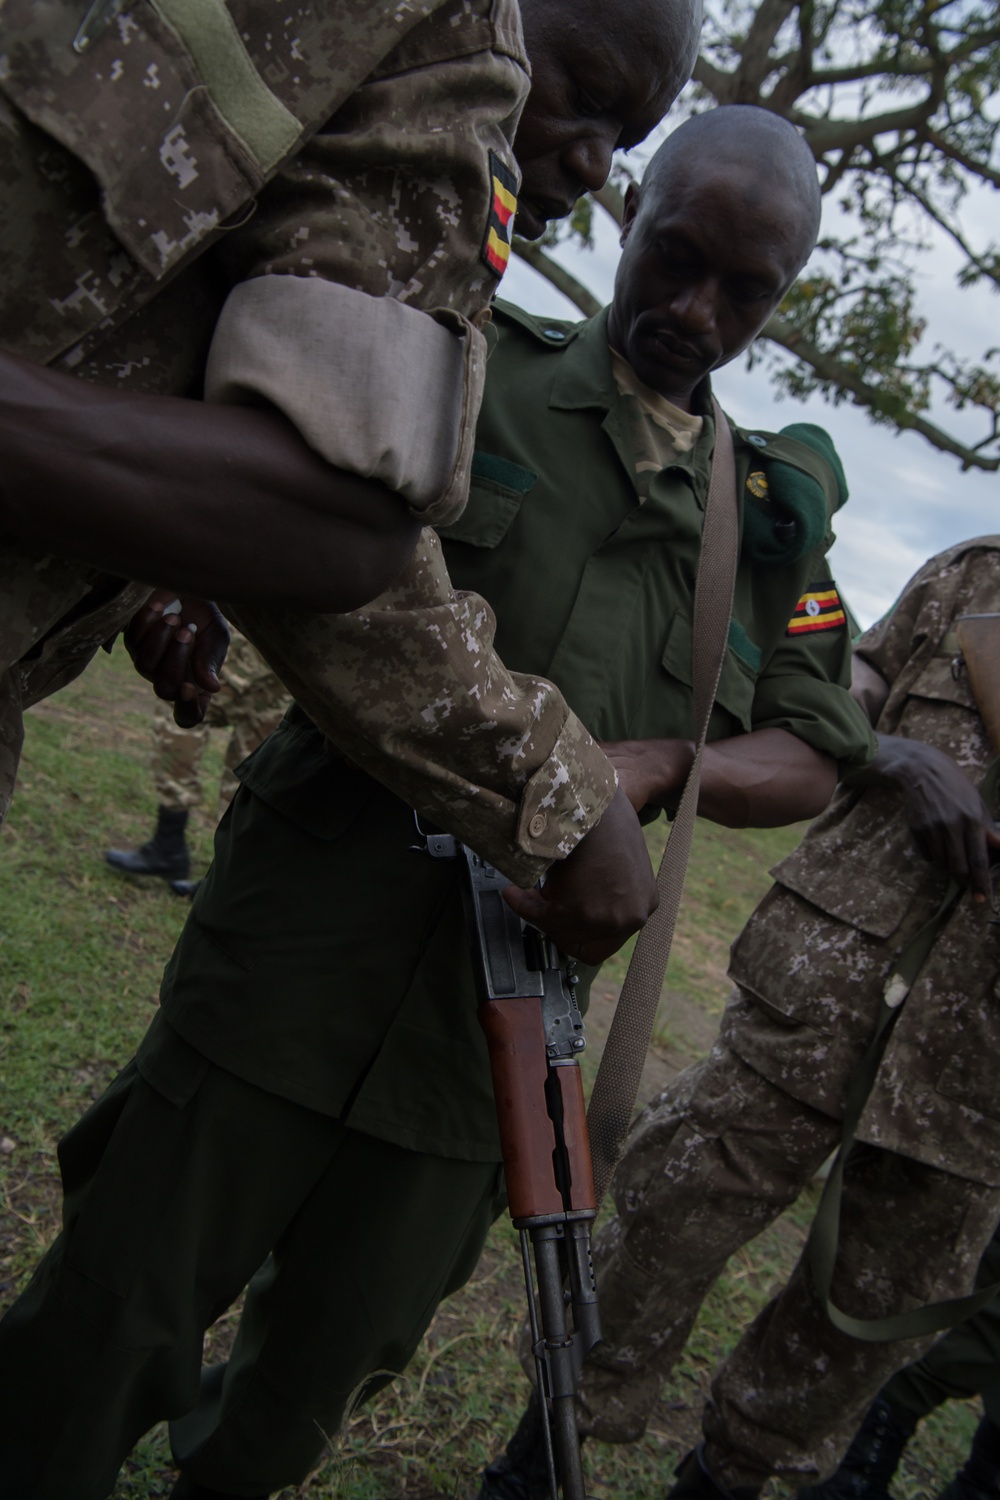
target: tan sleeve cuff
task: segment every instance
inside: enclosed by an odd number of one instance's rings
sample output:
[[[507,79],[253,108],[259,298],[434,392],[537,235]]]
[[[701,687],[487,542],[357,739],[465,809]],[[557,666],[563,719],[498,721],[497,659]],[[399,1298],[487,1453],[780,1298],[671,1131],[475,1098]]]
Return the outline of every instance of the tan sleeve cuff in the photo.
[[[308,443],[334,466],[383,483],[405,499],[411,511],[429,525],[454,520],[465,505],[474,434],[485,375],[485,339],[463,316],[446,310],[428,314],[389,297],[377,297],[316,277],[266,275],[238,284],[229,295],[214,335],[206,373],[206,400],[230,404],[272,403],[294,423]]]
[[[595,825],[613,797],[617,786],[617,776],[611,764],[575,715],[569,714],[548,758],[529,780],[522,795],[517,828],[517,844],[522,854],[548,863],[566,857],[587,832]]]
[[[386,785],[425,818],[453,833],[519,884],[531,886],[554,860],[566,856],[597,821],[616,790],[615,774],[609,762],[551,682],[506,671],[493,650],[494,616],[483,598],[452,590],[437,534],[425,528],[413,557],[392,588],[367,607],[349,614],[312,616],[280,606],[225,606],[225,612],[256,645],[296,699],[340,752]]]

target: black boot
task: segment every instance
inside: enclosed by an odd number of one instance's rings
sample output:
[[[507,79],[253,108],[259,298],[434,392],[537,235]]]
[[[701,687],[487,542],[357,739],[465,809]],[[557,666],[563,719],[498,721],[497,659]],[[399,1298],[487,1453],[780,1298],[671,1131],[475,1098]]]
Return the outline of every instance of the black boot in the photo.
[[[171,1492],[169,1500],[237,1500],[236,1496],[202,1486],[188,1476],[182,1475],[178,1480]],[[249,1497],[249,1500],[269,1500],[268,1494],[255,1497]]]
[[[484,1472],[478,1500],[551,1500],[540,1403],[537,1392],[533,1390],[527,1407],[504,1453],[490,1464]]]
[[[984,1415],[974,1436],[971,1452],[964,1466],[937,1498],[937,1500],[1000,1500],[1000,1429]]]
[[[676,1480],[665,1500],[756,1500],[760,1490],[750,1487],[739,1487],[728,1489],[719,1483],[711,1474],[706,1465],[704,1455],[704,1443],[686,1456],[676,1470]]]
[[[868,1411],[837,1471],[825,1482],[798,1490],[798,1500],[888,1500],[890,1483],[908,1441],[916,1428],[916,1417],[878,1396]]]
[[[157,825],[153,838],[136,850],[105,850],[105,860],[114,868],[133,875],[157,875],[171,880],[188,878],[190,870],[190,858],[185,836],[188,813],[187,809],[172,809],[161,805],[158,809]]]

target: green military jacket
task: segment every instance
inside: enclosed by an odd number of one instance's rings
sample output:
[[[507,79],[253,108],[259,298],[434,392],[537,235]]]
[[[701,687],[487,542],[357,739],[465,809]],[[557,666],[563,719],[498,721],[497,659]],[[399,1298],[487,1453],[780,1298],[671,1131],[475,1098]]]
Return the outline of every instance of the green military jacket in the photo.
[[[477,1023],[456,866],[427,856],[411,811],[364,773],[330,757],[315,726],[298,707],[238,772],[245,787],[219,829],[214,863],[166,973],[162,996],[164,1019],[200,1052],[250,1081],[411,1149],[474,1160],[499,1159],[487,1054]],[[638,492],[634,459],[642,434],[611,378],[604,317],[580,325],[554,324],[502,308],[477,438],[473,492],[465,515],[445,533],[447,560],[457,587],[481,592],[496,612],[502,649],[513,668],[552,676],[592,731],[610,738],[691,735],[691,603],[713,438],[710,419],[693,451]],[[829,582],[824,549],[838,497],[834,473],[812,450],[787,438],[735,433],[741,493],[748,474],[781,458],[819,481],[819,543],[794,561],[766,567],[743,555],[713,739],[769,726],[785,727],[846,765],[862,763],[874,753],[870,729],[847,695],[851,647],[846,624],[788,635],[789,623],[809,586]],[[154,1079],[158,1065],[154,1036],[140,1054],[140,1066]]]
[[[517,669],[553,678],[588,728],[598,739],[692,736],[691,645],[693,596],[714,439],[711,415],[692,451],[645,482],[636,474],[637,445],[643,441],[631,400],[619,393],[611,373],[605,314],[576,325],[533,316],[499,302],[486,399],[478,422],[470,499],[461,518],[442,532],[455,586],[481,592],[497,609],[497,649]],[[791,437],[733,428],[742,525],[749,475],[787,464],[817,482],[811,548],[781,564],[755,560],[744,540],[737,576],[732,620],[710,739],[773,726],[787,729],[847,766],[868,761],[873,753],[870,731],[849,696],[850,641],[847,623],[791,634],[790,623],[802,596],[832,586],[826,552],[833,541],[832,518],[840,503],[835,472],[817,452]],[[701,404],[711,405],[707,381]]]

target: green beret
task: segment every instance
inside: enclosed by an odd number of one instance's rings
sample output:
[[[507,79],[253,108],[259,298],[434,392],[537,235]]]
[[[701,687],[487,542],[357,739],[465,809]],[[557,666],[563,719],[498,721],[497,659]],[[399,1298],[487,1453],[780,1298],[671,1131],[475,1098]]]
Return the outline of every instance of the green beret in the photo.
[[[835,509],[841,508],[849,498],[849,491],[842,463],[832,440],[827,432],[817,425],[809,423],[794,423],[781,429],[782,435],[787,435],[810,447],[825,459],[834,473],[838,490],[838,500]]]
[[[794,465],[776,458],[762,459],[762,467],[750,471],[746,483],[743,550],[753,560],[764,565],[785,565],[796,561],[822,545],[827,531],[827,505],[825,493],[819,481]],[[824,459],[834,476],[838,490],[837,509],[849,498],[846,479],[838,454],[828,434],[821,427],[807,423],[796,423],[783,428],[780,433],[810,448]]]

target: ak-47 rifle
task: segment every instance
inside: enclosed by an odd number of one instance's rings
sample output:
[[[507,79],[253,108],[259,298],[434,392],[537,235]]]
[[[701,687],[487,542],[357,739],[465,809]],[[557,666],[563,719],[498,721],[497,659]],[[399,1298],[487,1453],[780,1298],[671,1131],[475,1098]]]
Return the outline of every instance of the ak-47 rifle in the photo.
[[[1000,755],[1000,613],[965,615],[957,620],[955,628],[959,646],[974,697],[993,749]]]
[[[519,1231],[552,1500],[587,1500],[575,1416],[575,1392],[583,1358],[601,1338],[597,1294],[591,1259],[590,1234],[596,1203],[579,1058],[585,1047],[583,1022],[574,993],[577,982],[573,967],[540,931],[523,922],[501,897],[508,879],[448,835],[427,837],[428,852],[437,857],[459,857],[463,863],[463,892],[479,1001],[479,1015],[488,1043],[510,1214]]]

